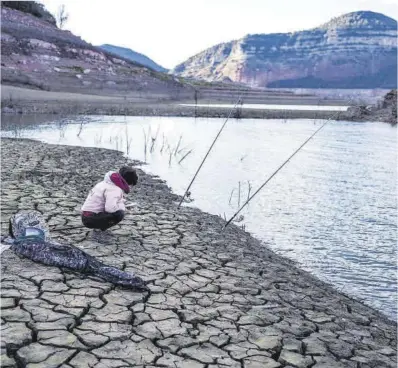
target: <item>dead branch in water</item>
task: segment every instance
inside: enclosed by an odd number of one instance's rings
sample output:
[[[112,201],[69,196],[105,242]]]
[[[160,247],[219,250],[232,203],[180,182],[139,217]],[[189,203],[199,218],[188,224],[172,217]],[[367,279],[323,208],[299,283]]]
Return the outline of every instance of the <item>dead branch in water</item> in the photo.
[[[238,207],[240,207],[241,190],[241,183],[239,180],[238,187]]]
[[[181,164],[181,162],[193,151],[191,150],[189,151],[182,157],[178,163]]]
[[[129,137],[127,124],[126,123],[125,130],[126,146],[126,154],[129,155],[130,151],[131,143],[132,139],[130,138]]]
[[[174,155],[176,155],[180,145],[182,138],[182,134],[180,137],[177,145],[174,152]]]
[[[150,150],[151,154],[154,150],[154,147],[157,139],[160,127],[160,126],[159,124],[154,138],[152,137],[151,136],[152,144]]]
[[[251,191],[252,187],[250,181],[249,180],[247,181],[248,185],[248,191],[247,200],[248,198],[249,200]]]
[[[147,152],[147,136],[144,128],[143,127],[144,139],[144,154],[145,160],[146,162]]]
[[[161,149],[160,148],[160,153],[162,153],[164,148],[165,142],[165,136],[163,132],[163,139]]]
[[[230,194],[229,203],[230,205],[231,203],[232,195],[233,195],[235,188],[233,188]]]

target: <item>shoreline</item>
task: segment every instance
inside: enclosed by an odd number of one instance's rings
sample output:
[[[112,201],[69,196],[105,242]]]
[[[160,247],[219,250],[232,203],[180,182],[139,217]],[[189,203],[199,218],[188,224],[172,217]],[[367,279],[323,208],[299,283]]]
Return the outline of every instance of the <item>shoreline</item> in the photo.
[[[147,364],[154,366],[206,367],[211,364],[228,367],[355,367],[359,366],[396,367],[396,323],[381,313],[337,291],[327,284],[295,266],[293,262],[274,253],[262,243],[235,225],[220,233],[225,220],[186,205],[178,211],[176,203],[180,197],[173,193],[164,181],[141,170],[141,162],[128,160],[119,152],[113,150],[44,144],[37,141],[2,138],[2,235],[8,226],[4,219],[19,209],[37,208],[48,216],[49,224],[54,228],[80,224],[79,208],[93,182],[101,180],[103,173],[129,162],[138,167],[140,181],[130,198],[138,204],[127,215],[122,225],[116,226],[111,239],[101,244],[91,238],[91,231],[80,229],[58,233],[56,241],[73,243],[94,255],[145,278],[151,290],[148,295],[118,288],[52,267],[43,266],[17,257],[10,249],[1,253],[3,313],[7,334],[3,335],[2,362],[25,364],[37,362],[34,351],[39,348],[49,352],[41,361],[42,367],[50,367],[52,360],[57,358],[57,365],[70,361],[72,365],[80,359],[111,364],[119,360],[126,365]]]
[[[179,106],[180,100],[173,103],[147,103],[131,105],[127,104],[103,103],[100,106],[94,103],[76,104],[72,106],[67,103],[39,103],[36,101],[29,101],[22,104],[14,103],[12,109],[6,108],[2,109],[2,116],[13,115],[26,115],[39,114],[68,116],[73,115],[94,115],[143,116],[209,118],[226,118],[231,114],[230,118],[241,119],[328,119],[347,121],[362,121],[351,116],[345,112],[338,114],[334,111],[287,110],[238,109],[234,109],[231,115],[232,108],[211,107],[197,106],[196,108],[191,106]]]
[[[136,104],[135,106],[111,103],[98,105],[94,104],[71,105],[63,103],[49,104],[41,104],[31,100],[20,105],[15,103],[13,109],[5,108],[2,109],[1,116],[38,115],[52,115],[60,117],[79,116],[117,116],[168,117],[207,118],[225,118],[229,117],[235,119],[279,119],[283,120],[298,119],[325,120],[329,119],[337,121],[364,122],[371,122],[390,123],[373,115],[355,116],[349,112],[297,110],[280,110],[242,109],[238,109],[215,107],[204,107],[178,106],[179,100],[175,103],[171,104],[164,103],[154,104],[145,103],[141,105]]]
[[[345,111],[340,112],[324,110],[320,111],[310,110],[267,110],[251,108],[236,108],[231,112],[232,108],[199,106],[201,104],[235,104],[238,95],[232,94],[217,98],[208,96],[197,100],[198,106],[182,106],[178,104],[192,104],[193,101],[185,99],[175,99],[162,95],[109,96],[97,95],[87,95],[79,93],[53,92],[26,89],[2,85],[2,94],[1,115],[6,116],[36,114],[51,114],[63,116],[82,115],[162,116],[173,117],[192,117],[227,118],[231,113],[231,118],[250,119],[331,119],[345,121],[363,122],[367,121],[388,122],[386,117],[371,112]],[[317,99],[312,96],[298,96],[276,97],[271,95],[260,99],[247,98],[244,103],[253,104],[303,105],[338,106],[344,101]]]

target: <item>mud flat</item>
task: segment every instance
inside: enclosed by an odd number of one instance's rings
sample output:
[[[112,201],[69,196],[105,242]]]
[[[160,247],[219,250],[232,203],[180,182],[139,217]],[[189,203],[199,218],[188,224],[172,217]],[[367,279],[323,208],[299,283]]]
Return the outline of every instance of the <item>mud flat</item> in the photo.
[[[72,115],[117,115],[140,116],[170,116],[193,117],[227,117],[231,112],[231,107],[187,106],[180,106],[180,104],[194,104],[194,99],[189,100],[185,98],[173,99],[164,95],[148,94],[138,94],[126,96],[111,96],[64,92],[54,92],[28,89],[4,85],[2,89],[1,113],[9,115],[14,114],[49,114]],[[279,119],[292,119],[296,118],[311,119],[323,119],[332,118],[336,120],[355,120],[351,113],[343,112],[338,114],[334,111],[273,110],[253,109],[238,108],[233,111],[232,118]],[[334,100],[320,100],[310,96],[277,96],[264,94],[260,97],[245,98],[245,103],[292,105],[314,105],[323,104],[336,106],[345,102]],[[197,100],[198,104],[210,104],[223,103],[236,104],[238,92],[233,91],[223,97],[216,94]]]
[[[140,170],[140,182],[128,199],[136,203],[121,225],[116,227],[110,235],[98,238],[85,229],[53,232],[53,237],[60,242],[70,242],[104,261],[139,275],[149,281],[150,293],[139,293],[61,269],[40,265],[18,257],[9,249],[1,254],[2,367],[68,368],[93,367],[209,367],[257,368],[296,367],[351,368],[396,367],[396,324],[374,310],[336,291],[277,255],[235,225],[222,232],[223,219],[192,208],[177,209],[178,196],[172,193],[165,182]],[[6,234],[8,217],[19,209],[37,209],[45,215],[52,230],[80,224],[79,211],[82,201],[93,182],[100,180],[105,172],[127,162],[119,152],[102,149],[49,145],[33,141],[2,139],[1,193],[2,199],[1,233]]]

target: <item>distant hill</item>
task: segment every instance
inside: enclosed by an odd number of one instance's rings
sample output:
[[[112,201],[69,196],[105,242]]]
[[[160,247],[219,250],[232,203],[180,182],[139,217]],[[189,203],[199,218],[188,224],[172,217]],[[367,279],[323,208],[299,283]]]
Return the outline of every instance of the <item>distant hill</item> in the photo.
[[[248,35],[241,39],[216,45],[190,58],[173,69],[171,73],[185,77],[214,81],[232,80],[257,87],[292,88],[397,88],[397,21],[382,14],[369,11],[359,11],[340,16],[314,29],[290,33]]]
[[[100,48],[114,54],[125,58],[135,62],[142,65],[146,66],[156,71],[163,72],[169,71],[165,68],[164,68],[145,55],[139,53],[127,48],[106,44],[98,46]]]

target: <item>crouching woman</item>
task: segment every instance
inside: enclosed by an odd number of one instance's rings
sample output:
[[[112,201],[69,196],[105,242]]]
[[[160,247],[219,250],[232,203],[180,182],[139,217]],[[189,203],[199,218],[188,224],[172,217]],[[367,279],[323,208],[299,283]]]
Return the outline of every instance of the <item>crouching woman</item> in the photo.
[[[104,180],[96,184],[90,192],[82,207],[82,222],[85,227],[93,229],[99,229],[104,231],[123,220],[125,212],[125,194],[130,193],[130,187],[137,184],[138,178],[136,170],[128,166],[124,166],[117,172],[109,172],[105,175]]]

